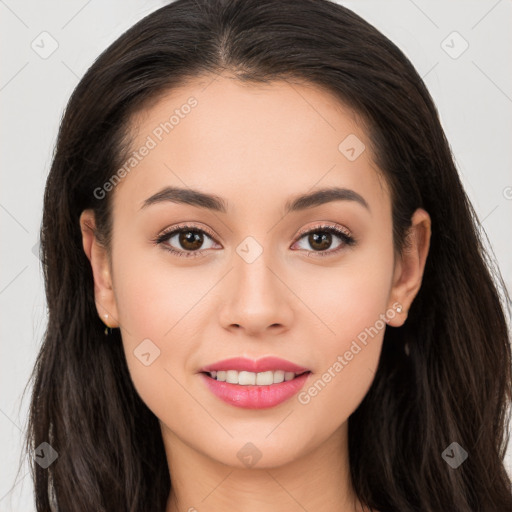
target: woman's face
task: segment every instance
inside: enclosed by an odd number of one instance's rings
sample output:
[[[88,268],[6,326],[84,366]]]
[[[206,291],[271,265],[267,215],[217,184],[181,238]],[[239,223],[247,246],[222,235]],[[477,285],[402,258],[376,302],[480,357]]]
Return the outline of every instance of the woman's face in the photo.
[[[395,257],[392,236],[391,202],[389,188],[373,163],[369,140],[356,115],[328,93],[313,86],[275,82],[270,85],[244,85],[232,78],[210,76],[169,92],[134,121],[133,159],[128,161],[117,185],[106,185],[102,190],[113,195],[112,267],[99,258],[94,266],[98,311],[109,326],[119,325],[130,374],[141,398],[160,420],[164,437],[226,464],[240,467],[259,457],[258,467],[273,467],[299,457],[339,434],[369,389],[377,369],[386,322],[400,326],[417,287],[418,272],[404,272],[407,263]],[[270,366],[250,366],[270,356],[308,370],[307,374],[279,384],[286,363],[269,361]],[[220,374],[233,382],[222,383],[203,373],[204,367],[255,372]],[[216,364],[230,358],[246,358],[247,367],[240,362]],[[236,384],[239,377],[246,383],[257,379],[261,386]],[[169,234],[173,229],[185,226],[183,232]]]

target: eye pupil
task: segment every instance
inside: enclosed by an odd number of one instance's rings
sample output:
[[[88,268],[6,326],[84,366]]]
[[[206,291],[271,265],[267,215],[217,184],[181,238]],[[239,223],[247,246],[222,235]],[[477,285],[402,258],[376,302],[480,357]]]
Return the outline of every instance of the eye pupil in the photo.
[[[179,241],[182,247],[189,250],[199,249],[203,242],[203,236],[200,232],[190,230],[186,231],[182,231],[179,236]]]
[[[309,243],[314,250],[323,250],[328,249],[332,242],[332,234],[327,232],[316,232],[309,235]],[[317,248],[316,244],[321,244]],[[323,233],[319,236],[318,233]]]

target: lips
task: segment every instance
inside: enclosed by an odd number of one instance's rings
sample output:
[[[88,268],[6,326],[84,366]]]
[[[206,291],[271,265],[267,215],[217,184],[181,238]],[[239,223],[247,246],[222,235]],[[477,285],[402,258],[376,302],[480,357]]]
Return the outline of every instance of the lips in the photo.
[[[228,404],[239,408],[252,409],[265,409],[277,406],[293,397],[303,388],[311,375],[309,371],[291,380],[271,385],[241,385],[224,382],[220,382],[210,377],[205,373],[199,374],[205,386],[219,399]]]
[[[262,409],[276,406],[286,401],[299,392],[310,376],[311,371],[306,368],[276,357],[267,357],[256,361],[245,358],[235,358],[224,360],[201,368],[201,376],[207,388],[215,395],[223,401],[233,406],[250,409]]]
[[[200,372],[207,373],[215,371],[225,371],[234,370],[238,372],[244,371],[254,373],[260,373],[270,371],[281,371],[299,374],[309,371],[309,369],[295,364],[289,361],[275,357],[265,357],[255,361],[247,358],[237,357],[220,361],[206,366],[200,369]]]

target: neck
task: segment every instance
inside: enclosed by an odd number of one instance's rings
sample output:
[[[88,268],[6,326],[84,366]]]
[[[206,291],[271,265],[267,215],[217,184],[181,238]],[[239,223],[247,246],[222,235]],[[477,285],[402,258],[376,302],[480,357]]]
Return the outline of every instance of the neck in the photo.
[[[166,512],[212,512],[216,511],[259,512],[263,510],[270,512],[286,510],[290,511],[319,510],[327,512],[359,512],[360,506],[351,486],[348,453],[348,423],[344,423],[332,436],[303,456],[278,466],[266,467],[258,462],[255,467],[236,467],[227,465],[215,460],[185,444],[170,431],[162,426],[162,431],[171,477],[172,489],[167,503]]]

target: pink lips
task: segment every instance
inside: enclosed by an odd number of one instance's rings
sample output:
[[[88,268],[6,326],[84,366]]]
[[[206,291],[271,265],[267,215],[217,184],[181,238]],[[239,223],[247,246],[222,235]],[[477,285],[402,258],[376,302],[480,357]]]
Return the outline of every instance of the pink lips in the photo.
[[[311,373],[307,368],[301,367],[290,362],[276,357],[267,357],[256,361],[245,358],[232,358],[208,365],[201,369],[201,377],[210,391],[224,402],[237,407],[251,409],[262,409],[276,406],[296,395],[305,384]],[[300,375],[289,381],[268,385],[240,385],[219,381],[209,376],[208,372],[225,370],[247,371],[257,373],[268,371],[284,370],[286,372],[293,372]]]
[[[262,358],[256,361],[246,358],[238,357],[220,361],[204,367],[199,372],[225,371],[229,370],[246,371],[257,373],[268,371],[273,371],[282,370],[299,374],[309,370],[307,368],[298,366],[286,360],[275,357],[268,357]]]

